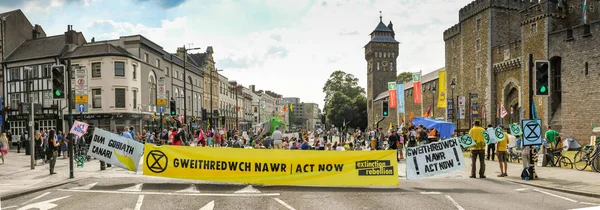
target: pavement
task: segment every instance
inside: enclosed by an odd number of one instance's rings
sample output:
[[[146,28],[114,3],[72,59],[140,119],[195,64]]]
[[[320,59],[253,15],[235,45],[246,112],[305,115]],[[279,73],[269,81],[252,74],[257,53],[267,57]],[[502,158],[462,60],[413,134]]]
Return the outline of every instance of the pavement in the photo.
[[[575,209],[591,207],[600,207],[600,184],[597,180],[600,174],[572,169],[536,167],[540,180],[524,181],[520,179],[522,164],[508,164],[508,177],[496,177],[499,172],[498,162],[486,161],[486,171],[487,179],[470,179],[470,167],[459,171],[425,179],[405,180],[405,161],[399,163],[399,186],[386,188],[316,187],[270,186],[258,186],[173,179],[143,176],[141,172],[132,172],[113,167],[101,172],[98,161],[86,162],[83,168],[75,168],[75,179],[68,179],[68,160],[58,159],[56,169],[57,175],[48,175],[48,165],[38,166],[33,171],[29,167],[29,157],[12,151],[6,158],[6,164],[0,166],[0,209],[106,209],[199,209],[203,210],[222,209],[396,209]]]

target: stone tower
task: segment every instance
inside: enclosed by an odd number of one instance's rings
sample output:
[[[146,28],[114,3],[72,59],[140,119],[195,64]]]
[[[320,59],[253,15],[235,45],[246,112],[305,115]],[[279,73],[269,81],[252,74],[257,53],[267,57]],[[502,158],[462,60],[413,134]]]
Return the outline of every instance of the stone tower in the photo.
[[[380,14],[380,21],[374,30],[370,35],[370,40],[365,47],[365,58],[367,62],[367,78],[368,120],[368,126],[373,127],[382,114],[377,111],[381,110],[381,102],[378,103],[374,101],[378,95],[387,91],[387,82],[396,81],[397,71],[396,66],[397,64],[396,59],[398,55],[399,47],[399,42],[394,39],[395,34],[393,30],[391,20],[387,27],[383,22]],[[391,118],[396,119],[395,110],[390,109],[388,120],[386,126],[388,125]],[[396,124],[395,119],[392,124]]]

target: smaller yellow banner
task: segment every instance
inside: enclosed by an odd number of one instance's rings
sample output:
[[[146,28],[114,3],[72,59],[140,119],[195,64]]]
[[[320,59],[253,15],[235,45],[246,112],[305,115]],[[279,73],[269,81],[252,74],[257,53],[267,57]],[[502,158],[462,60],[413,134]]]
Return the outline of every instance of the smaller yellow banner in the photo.
[[[439,83],[438,98],[438,102],[437,107],[440,108],[446,108],[447,106],[447,97],[446,78],[446,71],[444,70],[440,71],[439,71],[438,75],[439,79],[438,78]]]
[[[75,103],[80,104],[87,104],[88,102],[88,96],[86,95],[79,95],[81,96],[76,96],[75,99]]]

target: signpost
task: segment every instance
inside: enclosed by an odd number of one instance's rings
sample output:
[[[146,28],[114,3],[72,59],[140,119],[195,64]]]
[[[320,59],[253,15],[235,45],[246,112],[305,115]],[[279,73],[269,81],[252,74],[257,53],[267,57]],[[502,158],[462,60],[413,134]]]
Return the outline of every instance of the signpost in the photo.
[[[522,124],[523,128],[522,130],[523,134],[523,145],[526,146],[530,146],[541,145],[542,143],[541,124],[541,120],[537,119],[535,120],[522,120]]]
[[[75,79],[76,83],[75,90],[75,100],[77,111],[81,114],[85,112],[87,112],[88,98],[88,83],[87,72],[85,68],[86,67],[81,66],[75,70]]]
[[[164,77],[160,77],[157,82],[157,99],[156,103],[158,111],[160,114],[160,130],[164,129],[163,128],[163,113],[167,104],[167,97],[165,85],[165,81]]]

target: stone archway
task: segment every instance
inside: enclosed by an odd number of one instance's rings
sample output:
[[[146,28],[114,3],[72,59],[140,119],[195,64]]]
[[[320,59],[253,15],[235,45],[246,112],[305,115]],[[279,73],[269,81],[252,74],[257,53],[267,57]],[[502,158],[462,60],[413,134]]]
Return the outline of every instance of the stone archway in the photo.
[[[502,120],[502,124],[520,123],[521,117],[521,88],[517,84],[516,80],[514,78],[510,78],[510,79],[506,81],[502,90],[502,101],[501,103],[505,108],[508,114]]]

